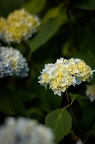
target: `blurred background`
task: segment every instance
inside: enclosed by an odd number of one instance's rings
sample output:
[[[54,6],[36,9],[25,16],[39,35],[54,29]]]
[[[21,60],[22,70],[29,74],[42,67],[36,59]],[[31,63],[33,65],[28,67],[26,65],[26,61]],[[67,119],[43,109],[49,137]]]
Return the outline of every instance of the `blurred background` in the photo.
[[[95,0],[76,0],[78,1],[70,0],[18,0],[20,1],[14,0],[0,0],[0,16],[6,18],[11,13],[15,10],[24,8],[28,13],[38,16],[41,22],[41,24],[37,33],[33,34],[33,36],[26,41],[23,41],[18,44],[11,44],[7,45],[2,39],[0,42],[2,46],[11,46],[19,50],[23,55],[26,59],[30,69],[28,77],[24,78],[8,77],[4,78],[0,78],[0,124],[2,124],[7,116],[12,116],[17,117],[22,116],[31,118],[36,119],[41,123],[45,124],[45,118],[48,113],[63,106],[67,104],[66,98],[64,97],[55,96],[50,89],[45,90],[45,88],[40,86],[38,82],[38,77],[45,64],[50,63],[55,63],[57,58],[58,59],[61,57],[68,59],[71,58],[79,58],[83,60],[93,69],[95,69],[95,9]],[[91,125],[95,118],[95,102],[91,103],[87,101],[83,102],[84,110],[77,101],[73,106],[81,131],[79,135],[84,138],[87,130],[91,127]],[[87,81],[76,87],[70,87],[68,92],[81,95],[85,96],[86,85],[91,84],[95,84],[95,73],[89,84]],[[65,138],[61,143],[75,143],[77,138],[72,137],[71,134]],[[95,129],[93,128],[94,135],[88,141],[88,143],[95,139]],[[79,118],[80,116],[82,121],[80,122]],[[65,95],[65,93],[62,94]],[[88,120],[88,122],[85,121]]]

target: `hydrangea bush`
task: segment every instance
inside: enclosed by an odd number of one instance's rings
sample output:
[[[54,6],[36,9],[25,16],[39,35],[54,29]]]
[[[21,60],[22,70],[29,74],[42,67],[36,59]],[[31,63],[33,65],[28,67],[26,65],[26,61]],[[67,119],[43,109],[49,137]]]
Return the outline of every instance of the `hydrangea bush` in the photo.
[[[49,1],[47,0],[23,0],[15,1],[7,0],[9,1],[0,0],[0,144],[54,144],[95,144],[95,70],[95,42],[94,38],[95,32],[95,23],[94,19],[95,2],[92,0],[84,1],[86,0],[75,1],[71,0],[54,0]]]

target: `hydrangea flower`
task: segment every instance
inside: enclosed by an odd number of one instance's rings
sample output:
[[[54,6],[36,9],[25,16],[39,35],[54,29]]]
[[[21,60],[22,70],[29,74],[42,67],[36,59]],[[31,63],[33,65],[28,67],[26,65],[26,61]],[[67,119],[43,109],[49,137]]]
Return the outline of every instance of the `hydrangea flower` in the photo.
[[[4,35],[5,28],[7,24],[7,22],[5,18],[1,17],[0,18],[0,39],[3,39]]]
[[[87,85],[86,88],[86,95],[90,100],[92,103],[95,99],[95,84],[93,85]]]
[[[27,12],[23,9],[19,9],[21,10],[16,10],[12,13],[9,14],[7,18],[7,24],[4,28],[4,41],[9,43],[13,42],[14,43],[20,43],[21,40],[25,40],[32,36],[35,32],[37,32],[39,24],[40,26],[40,21],[38,17],[36,15],[32,15]]]
[[[78,144],[83,144],[83,143],[80,139],[75,143]]]
[[[16,119],[12,117],[8,117],[5,122],[0,128],[0,144],[54,144],[54,137],[53,133],[50,128],[47,127],[43,125],[38,123],[36,120],[32,120],[27,118],[20,117],[17,119]]]
[[[59,60],[58,58],[55,64],[50,63],[52,64],[46,64],[44,68],[41,73],[42,74],[38,77],[39,81],[38,82],[42,85],[46,87],[47,87],[48,83],[49,84],[49,88],[53,90],[54,94],[56,94],[60,96],[61,96],[61,92],[64,92],[70,85],[74,85],[73,86],[81,84],[82,81],[89,81],[90,76],[92,76],[94,71],[92,71],[90,67],[87,65],[86,64],[83,60],[79,59],[76,59],[72,58],[68,60],[66,59],[60,58]]]
[[[28,75],[27,73],[29,70],[26,60],[23,56],[17,49],[13,49],[12,47],[0,47],[0,76],[1,78],[9,76],[12,76],[25,77]]]

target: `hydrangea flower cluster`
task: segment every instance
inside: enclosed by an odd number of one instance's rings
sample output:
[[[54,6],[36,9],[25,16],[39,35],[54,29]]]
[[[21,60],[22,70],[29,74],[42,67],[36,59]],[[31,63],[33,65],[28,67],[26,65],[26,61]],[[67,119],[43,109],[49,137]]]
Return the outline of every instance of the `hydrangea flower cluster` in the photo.
[[[0,17],[0,39],[3,39],[4,35],[5,28],[7,24],[6,19],[2,17]]]
[[[64,92],[69,86],[73,85],[73,86],[81,84],[82,81],[86,81],[87,79],[89,81],[90,76],[92,76],[93,72],[89,66],[87,65],[86,64],[83,60],[79,59],[76,59],[72,58],[68,60],[66,59],[60,58],[59,60],[58,58],[55,64],[50,63],[52,64],[46,64],[44,69],[42,71],[40,76],[38,77],[39,81],[38,81],[40,84],[45,86],[46,88],[49,83],[49,88],[53,90],[54,94],[56,94],[60,96],[61,96],[61,92]]]
[[[27,12],[23,9],[19,9],[21,10],[16,10],[12,13],[9,14],[6,20],[5,27],[3,25],[4,30],[5,31],[0,31],[0,33],[3,33],[1,34],[5,36],[3,38],[5,42],[12,43],[10,42],[18,43],[22,40],[27,39],[33,35],[31,34],[33,34],[37,31],[39,24],[40,26],[40,21],[38,17],[34,15],[32,15]],[[2,23],[2,26],[4,22],[2,21],[1,25]],[[0,22],[2,20],[1,18]]]
[[[95,84],[93,85],[87,85],[86,88],[86,95],[90,100],[90,102],[93,102],[95,99]]]
[[[23,56],[17,49],[13,49],[12,47],[2,47],[4,46],[0,47],[0,76],[1,78],[9,76],[25,77],[29,74],[26,73],[29,71],[28,65],[25,58]]]
[[[12,117],[8,117],[5,122],[5,124],[0,127],[0,144],[54,144],[54,136],[50,128],[47,127],[43,125],[38,123],[36,120],[32,120],[27,118],[20,117],[17,119],[16,119]]]

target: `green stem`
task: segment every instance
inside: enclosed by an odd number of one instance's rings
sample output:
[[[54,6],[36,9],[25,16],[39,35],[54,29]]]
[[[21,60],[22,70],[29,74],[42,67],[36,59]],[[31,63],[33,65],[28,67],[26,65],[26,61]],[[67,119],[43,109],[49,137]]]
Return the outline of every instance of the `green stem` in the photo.
[[[77,122],[74,114],[72,110],[71,106],[73,103],[73,99],[71,102],[70,99],[69,94],[67,88],[66,91],[66,95],[67,99],[70,109],[70,111],[76,126],[80,134],[82,132],[80,130]],[[76,138],[81,140],[83,144],[86,144],[87,141],[90,136],[90,135],[87,136],[85,140],[82,140],[77,136],[73,133],[73,134]]]
[[[89,138],[90,137],[90,133],[85,139],[84,141],[83,139],[83,143],[85,144]]]
[[[67,100],[69,104],[70,111],[75,124],[79,132],[80,133],[81,133],[80,129],[76,120],[75,116],[71,107],[71,106],[73,102],[74,101],[70,101],[70,99],[69,94],[67,88],[66,90],[66,94]],[[80,139],[80,138],[79,137],[79,139]]]
[[[69,104],[71,104],[68,91],[66,88],[66,95],[68,103]]]

